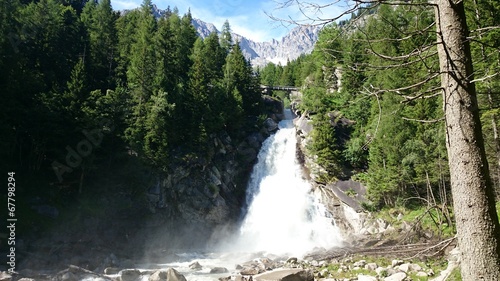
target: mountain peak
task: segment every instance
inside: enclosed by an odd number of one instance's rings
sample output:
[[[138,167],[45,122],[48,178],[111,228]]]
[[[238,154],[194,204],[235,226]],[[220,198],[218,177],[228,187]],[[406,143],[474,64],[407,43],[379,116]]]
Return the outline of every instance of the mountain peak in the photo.
[[[238,34],[232,33],[233,41],[238,41],[246,58],[249,59],[253,66],[264,66],[270,62],[285,65],[287,61],[291,61],[299,57],[300,55],[310,53],[313,49],[321,28],[316,26],[299,26],[290,30],[289,33],[280,39],[273,39],[267,42],[256,42]],[[193,19],[193,24],[200,37],[205,38],[212,32],[221,33],[213,24],[205,22],[199,19]]]

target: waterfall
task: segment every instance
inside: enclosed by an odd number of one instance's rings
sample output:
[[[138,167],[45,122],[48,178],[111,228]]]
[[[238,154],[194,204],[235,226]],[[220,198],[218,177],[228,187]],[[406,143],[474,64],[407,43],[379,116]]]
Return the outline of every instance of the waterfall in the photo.
[[[290,254],[301,255],[317,247],[328,248],[341,245],[340,233],[326,209],[312,193],[310,183],[304,179],[301,167],[296,158],[296,136],[291,113],[288,109],[285,113],[286,119],[279,123],[279,131],[264,142],[258,156],[258,161],[253,169],[247,191],[247,203],[248,209],[240,229],[239,246],[246,251],[263,251],[275,254]]]

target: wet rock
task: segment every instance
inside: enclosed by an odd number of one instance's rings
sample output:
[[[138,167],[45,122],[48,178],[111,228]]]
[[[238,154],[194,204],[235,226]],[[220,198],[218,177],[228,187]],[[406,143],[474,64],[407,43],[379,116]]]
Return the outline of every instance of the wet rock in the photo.
[[[12,276],[6,272],[0,272],[0,281],[8,281],[12,280]]]
[[[201,270],[203,268],[201,264],[200,263],[196,261],[196,262],[191,263],[189,266],[190,269],[195,270]]]
[[[265,129],[270,133],[275,132],[278,128],[278,123],[271,118],[269,118],[265,120],[263,126],[264,124]]]
[[[135,269],[125,269],[119,272],[121,280],[122,281],[135,281],[139,279],[141,275],[141,273],[139,270]]]
[[[212,274],[216,274],[225,273],[229,272],[227,268],[221,267],[215,267],[210,270],[211,275]]]
[[[260,273],[258,268],[251,267],[247,267],[240,270],[240,274],[243,275],[255,275]]]
[[[173,268],[170,268],[166,270],[161,270],[157,271],[150,276],[148,280],[149,281],[186,281],[186,278],[181,274]]]
[[[53,280],[56,281],[76,281],[85,279],[102,280],[111,280],[93,272],[77,266],[71,265],[70,264],[69,268],[59,272],[54,276]]]
[[[313,281],[314,277],[311,271],[300,269],[281,269],[272,271],[253,276],[253,280],[258,281]]]
[[[398,272],[388,277],[384,278],[384,281],[403,281],[407,277],[406,273],[402,272]]]
[[[263,258],[259,259],[259,261],[260,264],[262,269],[267,270],[271,270],[276,268],[276,265],[274,261],[268,258]]]
[[[61,281],[78,281],[78,278],[74,273],[70,272],[64,272],[57,276],[56,280]]]
[[[120,271],[120,269],[115,267],[108,267],[104,269],[104,274],[109,275],[118,274]]]

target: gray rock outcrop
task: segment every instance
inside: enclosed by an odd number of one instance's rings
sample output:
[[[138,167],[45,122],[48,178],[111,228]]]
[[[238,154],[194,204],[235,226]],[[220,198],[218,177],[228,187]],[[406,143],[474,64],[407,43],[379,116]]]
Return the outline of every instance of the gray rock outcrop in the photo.
[[[253,276],[253,280],[258,281],[313,281],[314,277],[311,271],[302,269],[279,269],[267,272],[257,275]]]
[[[157,271],[150,276],[148,280],[149,281],[186,281],[186,278],[181,274],[173,268],[170,268],[166,270],[161,270]]]

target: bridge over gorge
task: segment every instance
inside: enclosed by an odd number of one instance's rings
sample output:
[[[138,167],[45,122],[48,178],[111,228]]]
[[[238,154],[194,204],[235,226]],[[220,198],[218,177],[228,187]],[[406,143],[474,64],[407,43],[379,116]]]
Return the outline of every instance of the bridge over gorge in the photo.
[[[262,93],[270,95],[272,94],[272,91],[284,91],[288,93],[289,94],[292,92],[298,92],[299,90],[299,88],[290,86],[275,86],[261,85]]]

